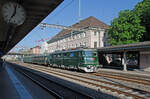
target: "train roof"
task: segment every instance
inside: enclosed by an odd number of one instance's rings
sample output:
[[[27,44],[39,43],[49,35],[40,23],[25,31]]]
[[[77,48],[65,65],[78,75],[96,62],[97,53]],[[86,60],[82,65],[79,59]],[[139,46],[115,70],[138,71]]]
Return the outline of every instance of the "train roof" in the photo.
[[[93,48],[82,48],[78,49],[73,49],[62,51],[56,51],[52,53],[44,54],[38,54],[27,56],[25,57],[29,57],[40,56],[46,56],[50,54],[55,54],[62,53],[71,52],[84,51],[97,51],[97,49]]]
[[[25,57],[29,57],[40,56],[46,56],[48,54],[36,54],[27,56]]]
[[[93,48],[89,48],[87,49],[75,49],[62,51],[57,51],[52,53],[48,53],[51,54],[62,53],[71,52],[84,51],[97,51],[97,49]]]

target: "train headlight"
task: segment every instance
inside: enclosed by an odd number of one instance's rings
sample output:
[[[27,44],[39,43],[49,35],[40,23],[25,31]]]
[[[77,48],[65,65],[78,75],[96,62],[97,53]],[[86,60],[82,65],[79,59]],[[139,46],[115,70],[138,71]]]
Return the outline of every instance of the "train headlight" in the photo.
[[[94,59],[96,58],[92,58],[92,61],[96,60]]]
[[[92,66],[87,66],[88,69],[92,68],[90,67]]]

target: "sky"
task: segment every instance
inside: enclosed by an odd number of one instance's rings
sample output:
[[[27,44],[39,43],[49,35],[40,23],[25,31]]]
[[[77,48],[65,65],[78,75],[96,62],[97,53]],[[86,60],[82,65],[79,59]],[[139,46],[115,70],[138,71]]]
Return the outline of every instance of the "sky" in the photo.
[[[118,17],[118,13],[122,10],[133,9],[137,3],[143,1],[141,0],[80,0],[80,4],[81,6],[80,10],[81,16],[81,20],[82,20],[89,17],[89,16],[93,16],[100,20],[108,25],[110,25],[110,24],[113,19]],[[69,26],[78,22],[78,0],[64,0],[59,6],[42,21],[43,22],[51,24],[57,24],[67,26]],[[45,38],[45,39],[49,39],[54,36],[62,30],[58,29],[46,28],[42,29],[39,25],[33,29],[30,33],[19,42],[16,46],[23,46],[27,48],[30,48],[35,46],[39,44],[35,41]],[[17,50],[19,49],[14,49]]]

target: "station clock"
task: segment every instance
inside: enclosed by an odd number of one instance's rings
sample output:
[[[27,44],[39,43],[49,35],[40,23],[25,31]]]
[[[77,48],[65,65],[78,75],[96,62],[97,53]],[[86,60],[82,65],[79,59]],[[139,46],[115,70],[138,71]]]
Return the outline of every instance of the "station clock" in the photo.
[[[5,22],[7,22],[9,24],[13,24],[18,26],[19,25],[23,24],[26,18],[26,14],[24,8],[19,4],[15,2],[9,2],[5,3],[2,7],[2,14]]]

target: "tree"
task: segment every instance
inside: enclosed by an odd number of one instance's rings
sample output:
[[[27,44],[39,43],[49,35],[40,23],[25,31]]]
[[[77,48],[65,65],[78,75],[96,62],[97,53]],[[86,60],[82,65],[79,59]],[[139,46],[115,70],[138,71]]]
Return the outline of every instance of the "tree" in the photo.
[[[119,14],[119,17],[114,19],[111,23],[110,30],[109,28],[108,33],[110,40],[110,44],[115,45],[119,45],[132,43],[139,42],[142,37],[144,32],[145,32],[145,28],[144,27],[140,25],[141,21],[140,19],[135,12],[131,10],[132,11],[128,10],[123,10],[125,11],[121,11]]]
[[[134,10],[140,18],[141,20],[141,25],[142,25],[146,28],[146,32],[143,34],[142,41],[146,41],[150,40],[150,0],[143,0],[143,1],[138,3],[135,7]]]

